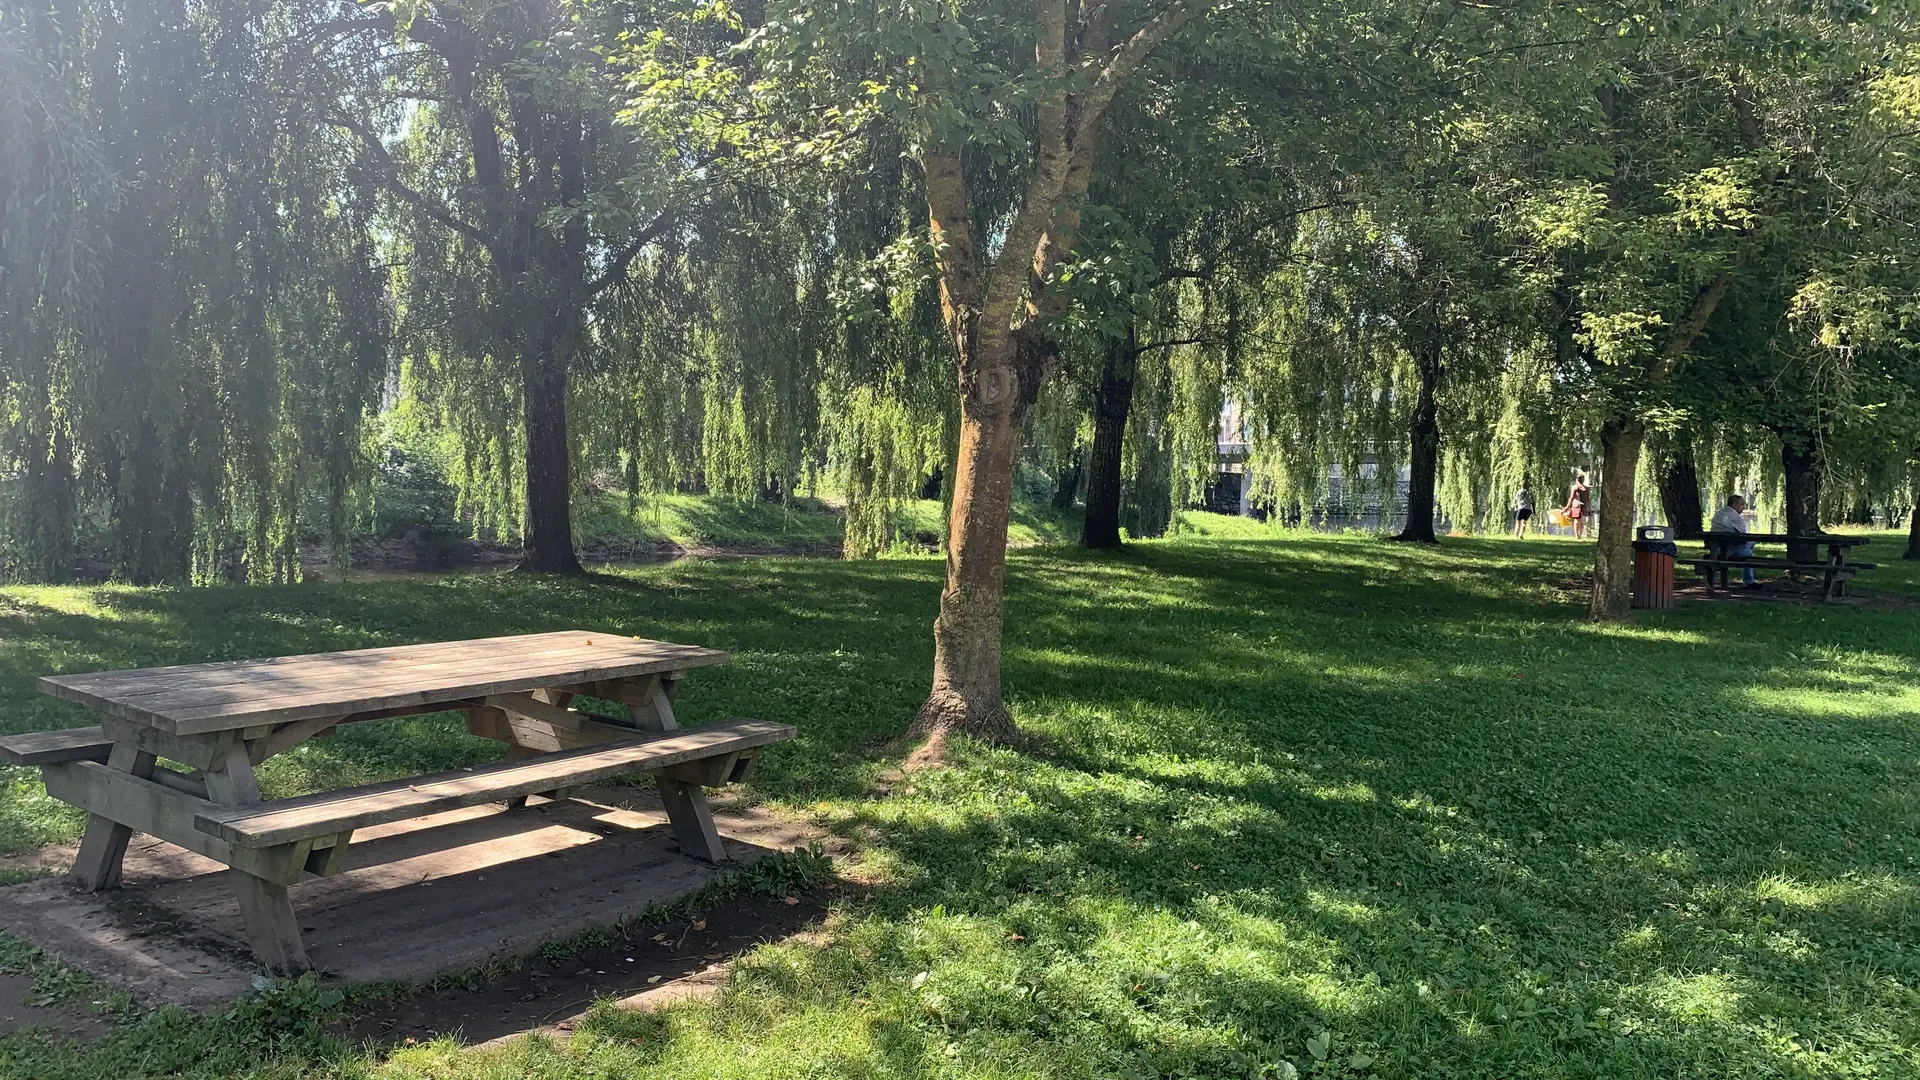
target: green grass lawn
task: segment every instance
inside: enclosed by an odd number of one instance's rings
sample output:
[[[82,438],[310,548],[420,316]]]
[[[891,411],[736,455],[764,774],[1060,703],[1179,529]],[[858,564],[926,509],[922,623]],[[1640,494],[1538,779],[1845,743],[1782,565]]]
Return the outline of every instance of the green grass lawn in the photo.
[[[769,1077],[1903,1077],[1920,1075],[1920,734],[1920,608],[1704,603],[1616,628],[1588,624],[1576,589],[1592,549],[1564,541],[1453,540],[1438,549],[1220,527],[1212,535],[1133,546],[1117,556],[1034,548],[1010,559],[1006,685],[1034,747],[1020,752],[957,744],[952,769],[916,773],[874,797],[884,741],[900,731],[926,688],[938,560],[686,562],[574,582],[501,575],[185,591],[109,587],[0,590],[0,727],[22,730],[84,722],[83,713],[33,694],[34,675],[584,626],[726,648],[736,662],[688,679],[679,712],[693,723],[739,713],[798,724],[802,738],[768,753],[754,790],[854,838],[879,887],[836,908],[827,945],[768,947],[741,963],[721,1000],[644,1017],[602,1008],[566,1042],[532,1039],[482,1052],[444,1042],[373,1055],[314,1035],[298,1002],[272,999],[221,1018],[137,1016],[87,1050],[24,1034],[0,1042],[0,1074],[41,1078],[195,1076],[432,1078]],[[446,717],[363,725],[273,761],[264,782],[282,794],[482,760],[495,751]],[[71,839],[79,823],[15,769],[0,796],[0,850]],[[1911,596],[1920,579],[1889,536],[1867,588]]]
[[[631,509],[623,496],[604,495],[588,501],[575,527],[580,544],[588,550],[671,545],[687,549],[718,548],[742,551],[838,553],[844,534],[844,516],[837,505],[806,497],[785,504],[688,495],[651,495]],[[1008,539],[1015,548],[1079,539],[1078,512],[1063,512],[1022,499],[1016,505]],[[932,539],[941,535],[944,506],[939,500],[914,500],[902,505],[898,525],[903,547],[918,547],[917,534]]]

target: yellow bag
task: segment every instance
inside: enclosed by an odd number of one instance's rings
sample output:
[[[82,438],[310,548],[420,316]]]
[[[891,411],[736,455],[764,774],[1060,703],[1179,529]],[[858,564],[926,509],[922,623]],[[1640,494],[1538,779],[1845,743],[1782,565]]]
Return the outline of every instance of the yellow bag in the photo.
[[[1549,511],[1549,519],[1554,526],[1561,527],[1571,527],[1573,520],[1563,509],[1555,508]]]

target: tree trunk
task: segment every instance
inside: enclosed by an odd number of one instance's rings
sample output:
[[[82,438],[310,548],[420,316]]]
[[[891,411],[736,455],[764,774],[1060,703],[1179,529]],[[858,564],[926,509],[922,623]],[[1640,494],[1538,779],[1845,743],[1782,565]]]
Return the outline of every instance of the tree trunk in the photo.
[[[1683,436],[1674,445],[1660,474],[1659,494],[1668,525],[1682,536],[1690,536],[1704,531],[1704,517],[1695,459],[1691,440]]]
[[[1063,465],[1055,482],[1055,491],[1051,501],[1052,508],[1058,511],[1070,511],[1079,493],[1081,474],[1081,466],[1077,454]]]
[[[1122,474],[1125,431],[1132,398],[1138,357],[1131,339],[1109,341],[1095,402],[1095,428],[1087,466],[1086,511],[1083,527],[1082,546],[1089,549],[1115,549],[1121,546],[1120,525],[1123,479]]]
[[[1908,544],[1902,558],[1906,560],[1920,560],[1920,503],[1916,503],[1910,518]]]
[[[575,574],[584,572],[574,551],[570,512],[571,476],[566,414],[567,356],[549,340],[528,347],[522,356],[525,437],[526,498],[521,569],[537,572]]]
[[[1819,504],[1821,481],[1819,454],[1811,439],[1804,441],[1790,437],[1782,437],[1782,461],[1784,473],[1786,530],[1790,535],[1812,535],[1820,532]],[[1789,557],[1795,561],[1814,562],[1820,561],[1818,546],[1813,544],[1791,544],[1788,549]]]
[[[1394,540],[1432,544],[1438,543],[1434,528],[1436,485],[1441,436],[1437,420],[1437,391],[1441,373],[1440,347],[1434,345],[1423,348],[1418,355],[1420,383],[1411,425],[1409,489],[1405,524]]]
[[[947,580],[934,626],[935,651],[932,690],[916,716],[910,733],[920,735],[953,729],[1002,744],[1014,741],[1018,733],[1002,698],[1001,666],[1006,544],[1018,456],[1022,444],[1024,423],[1038,389],[1039,364],[1021,355],[1028,335],[1001,332],[983,341],[976,324],[959,342],[962,378],[960,439],[956,456],[947,548]]]
[[[1632,593],[1633,532],[1635,517],[1635,478],[1644,435],[1644,423],[1637,418],[1609,417],[1602,429],[1602,467],[1599,491],[1601,506],[1597,536],[1596,561],[1589,613],[1594,620],[1621,621],[1630,617]]]

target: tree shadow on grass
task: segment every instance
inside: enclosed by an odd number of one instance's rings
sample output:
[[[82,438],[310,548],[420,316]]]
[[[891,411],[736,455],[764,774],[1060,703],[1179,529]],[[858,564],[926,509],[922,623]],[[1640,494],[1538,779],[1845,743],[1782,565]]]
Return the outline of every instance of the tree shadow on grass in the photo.
[[[858,800],[879,765],[873,748],[900,730],[924,693],[940,567],[930,562],[855,564],[780,560],[663,567],[589,582],[472,574],[457,580],[188,592],[100,590],[105,615],[12,604],[0,653],[0,702],[22,703],[43,671],[193,661],[583,626],[729,648],[736,662],[687,681],[681,712],[693,721],[745,714],[797,723],[803,738],[769,753],[756,789],[796,803],[824,798],[898,873],[845,940],[826,949],[777,950],[742,973],[742,1002],[700,1022],[768,1025],[755,1036],[822,1048],[794,1024],[850,1033],[836,1052],[899,1076],[941,1071],[950,1045],[1048,1071],[1253,1075],[1263,1059],[1310,1063],[1306,1040],[1328,1029],[1340,1062],[1367,1055],[1379,1075],[1543,1076],[1814,1075],[1912,1066],[1915,823],[1911,708],[1902,699],[1920,632],[1880,613],[1684,610],[1627,628],[1593,628],[1554,591],[1525,585],[1561,573],[1577,551],[1424,550],[1332,539],[1259,544],[1143,545],[1116,558],[1051,551],[1012,559],[1007,674],[1017,714],[1050,748],[1045,758],[959,745],[957,768],[915,776],[886,800]],[[398,725],[369,725],[294,782],[462,763],[463,740]]]
[[[919,779],[921,805],[863,819],[903,867],[901,894],[882,902],[886,921],[907,921],[937,903],[954,915],[992,921],[1055,966],[1084,967],[1125,983],[1149,972],[1150,1000],[1116,1004],[1099,1020],[1120,1045],[1150,1050],[1149,1031],[1211,1032],[1220,1048],[1294,1047],[1325,1027],[1393,1075],[1548,1076],[1827,1075],[1835,1054],[1910,1057],[1917,1029],[1910,1009],[1915,961],[1898,946],[1918,928],[1910,867],[1892,853],[1827,853],[1818,822],[1799,823],[1730,789],[1645,812],[1632,792],[1605,791],[1622,771],[1604,750],[1584,756],[1595,787],[1548,796],[1579,801],[1577,821],[1521,796],[1536,789],[1485,790],[1478,811],[1427,795],[1451,782],[1456,762],[1421,756],[1428,744],[1411,738],[1401,754],[1328,745],[1284,768],[1213,758],[1156,757],[1132,771],[1083,770],[1061,760],[1029,765],[1007,755],[984,753],[951,776]],[[1736,751],[1709,762],[1724,779],[1752,763]]]

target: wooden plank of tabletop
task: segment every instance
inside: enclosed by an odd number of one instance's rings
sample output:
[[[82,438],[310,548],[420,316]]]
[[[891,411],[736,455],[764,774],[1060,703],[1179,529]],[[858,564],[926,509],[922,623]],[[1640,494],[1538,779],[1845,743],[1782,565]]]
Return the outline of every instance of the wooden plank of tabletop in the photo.
[[[1830,544],[1842,546],[1856,546],[1871,543],[1871,538],[1840,534],[1801,535],[1772,533],[1751,533],[1741,534],[1709,532],[1697,535],[1699,539],[1717,541],[1739,537],[1738,542],[1750,542],[1774,544],[1799,542],[1817,544]]]
[[[311,658],[296,656],[275,658],[257,665],[226,666],[201,673],[175,672],[151,680],[134,677],[106,683],[87,681],[93,676],[57,676],[46,681],[131,705],[146,707],[200,693],[243,690],[296,689],[312,687],[325,680],[371,686],[463,665],[498,665],[504,656],[513,662],[558,661],[567,656],[603,657],[609,636],[542,635],[515,646],[489,641],[485,648],[443,648],[467,643],[436,643],[436,648],[413,651],[406,648],[370,650],[365,654]],[[137,676],[137,671],[110,674]]]
[[[574,646],[586,631],[570,630],[554,632],[375,647],[349,650],[84,673],[52,677],[63,685],[100,693],[151,692],[151,688],[215,684],[231,671],[260,676],[282,666],[304,667],[310,664],[336,662],[373,666],[394,659],[415,661],[430,655],[458,656],[505,648],[535,650],[550,642]]]
[[[168,668],[143,671],[43,677],[42,691],[113,716],[178,734],[192,734],[319,717],[459,700],[476,696],[684,670],[728,662],[726,652],[594,631],[567,632]]]

